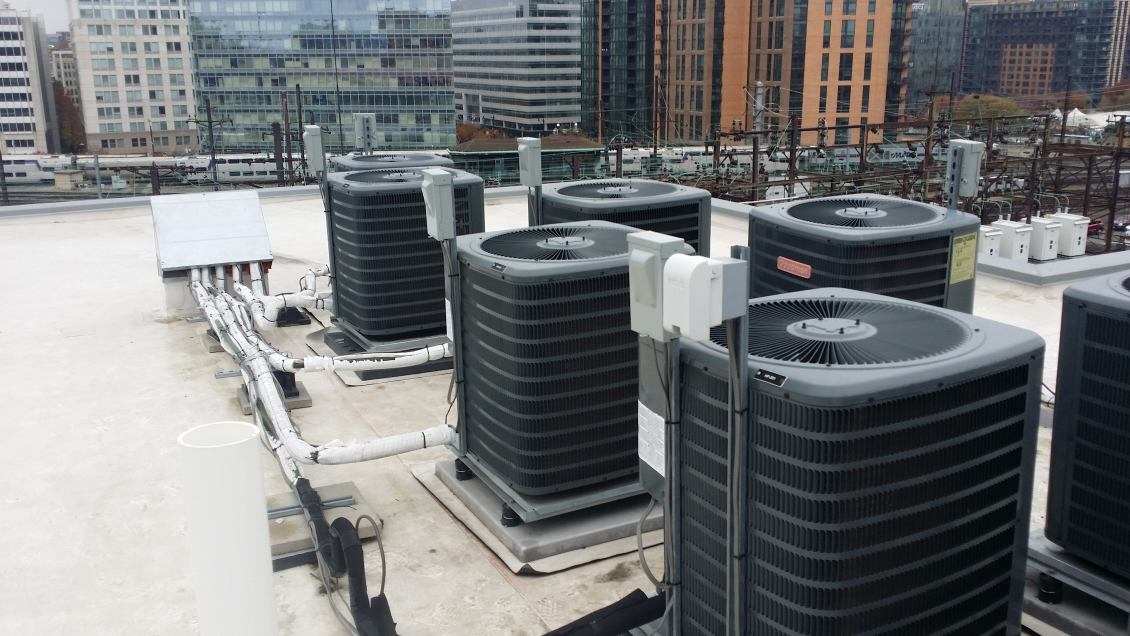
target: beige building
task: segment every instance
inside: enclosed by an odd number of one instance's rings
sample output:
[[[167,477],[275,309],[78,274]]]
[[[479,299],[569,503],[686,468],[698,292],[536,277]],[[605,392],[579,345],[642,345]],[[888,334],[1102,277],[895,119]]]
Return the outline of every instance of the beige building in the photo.
[[[0,2],[0,136],[5,154],[43,154],[58,151],[58,142],[55,121],[54,95],[50,77],[50,59],[45,28],[41,17],[12,9],[7,2]]]
[[[196,151],[198,144],[197,130],[190,121],[194,116],[195,104],[186,0],[165,0],[143,4],[132,0],[69,0],[73,45],[88,151],[109,154],[170,154]]]
[[[64,48],[51,49],[51,71],[52,79],[60,83],[65,94],[77,104],[80,100],[78,74],[73,50]]]

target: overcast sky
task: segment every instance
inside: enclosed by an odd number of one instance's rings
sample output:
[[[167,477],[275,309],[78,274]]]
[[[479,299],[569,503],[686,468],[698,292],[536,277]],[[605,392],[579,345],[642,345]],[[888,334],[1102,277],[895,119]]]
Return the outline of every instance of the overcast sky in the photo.
[[[69,30],[69,21],[67,13],[67,0],[7,0],[12,7],[21,10],[28,10],[33,13],[43,15],[48,33]]]

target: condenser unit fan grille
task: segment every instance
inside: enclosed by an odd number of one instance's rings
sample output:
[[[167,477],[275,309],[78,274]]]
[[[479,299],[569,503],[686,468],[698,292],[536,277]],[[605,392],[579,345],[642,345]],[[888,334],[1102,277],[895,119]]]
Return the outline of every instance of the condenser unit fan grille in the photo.
[[[391,184],[402,183],[412,183],[421,182],[423,178],[422,173],[412,170],[406,170],[402,172],[374,171],[365,171],[347,174],[344,179],[349,182],[370,184],[381,183],[387,183]]]
[[[497,235],[483,241],[481,248],[486,252],[495,256],[535,261],[578,261],[622,255],[628,253],[627,231],[613,228],[597,227],[580,227],[544,226]]]
[[[860,198],[836,198],[807,201],[792,206],[786,211],[789,216],[799,220],[822,225],[849,228],[889,228],[915,226],[939,220],[939,213],[930,206],[910,201],[864,199]]]
[[[628,199],[668,195],[677,191],[678,187],[661,182],[643,181],[589,181],[563,187],[558,190],[558,194],[571,197],[602,200],[607,199]]]
[[[749,310],[749,355],[773,360],[816,365],[872,365],[901,363],[932,358],[949,352],[969,341],[968,329],[957,321],[921,307],[880,301],[819,298],[815,299],[792,299],[752,303]],[[724,345],[724,336],[719,328],[711,334],[717,344]]]

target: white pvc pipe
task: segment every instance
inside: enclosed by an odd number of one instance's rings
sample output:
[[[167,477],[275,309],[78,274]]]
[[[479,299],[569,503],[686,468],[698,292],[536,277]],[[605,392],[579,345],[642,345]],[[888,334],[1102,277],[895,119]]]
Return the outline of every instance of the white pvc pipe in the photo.
[[[270,636],[277,633],[266,503],[258,449],[259,427],[243,422],[218,422],[190,428],[178,437],[179,451],[191,554],[191,573],[196,599],[201,634]]]

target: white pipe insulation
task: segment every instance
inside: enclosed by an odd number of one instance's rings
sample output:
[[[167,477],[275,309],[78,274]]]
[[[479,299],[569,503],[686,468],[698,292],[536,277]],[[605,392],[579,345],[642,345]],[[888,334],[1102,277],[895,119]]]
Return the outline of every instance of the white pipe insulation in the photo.
[[[396,368],[418,364],[439,355],[450,355],[450,345],[438,345],[385,360],[360,360],[324,358],[293,359],[263,347],[269,347],[253,331],[249,332],[230,305],[233,299],[202,281],[198,271],[193,273],[192,290],[209,323],[225,348],[240,364],[252,403],[262,411],[256,417],[264,420],[264,430],[276,453],[284,448],[291,461],[279,454],[285,468],[297,473],[297,466],[293,462],[304,464],[342,464],[373,460],[434,446],[449,444],[454,441],[454,430],[445,424],[421,431],[386,437],[345,441],[336,440],[315,446],[304,440],[294,427],[273,374],[274,369],[306,368],[306,360],[311,361],[311,368],[347,368],[351,369]]]

